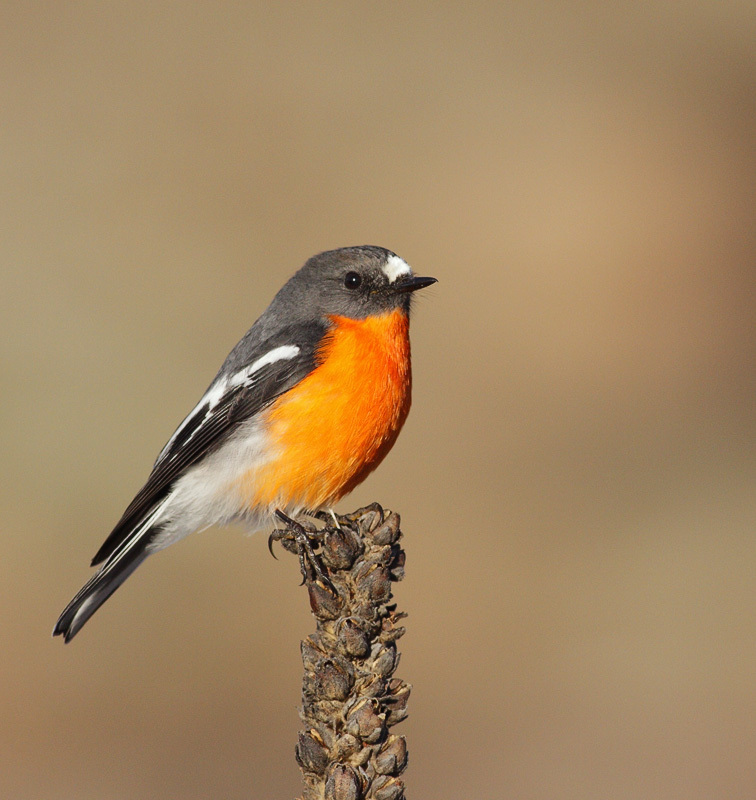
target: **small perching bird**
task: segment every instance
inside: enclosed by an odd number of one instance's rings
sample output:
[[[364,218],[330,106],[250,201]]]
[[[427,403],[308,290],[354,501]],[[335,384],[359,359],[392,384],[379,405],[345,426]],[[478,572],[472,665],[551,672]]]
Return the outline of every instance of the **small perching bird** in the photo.
[[[277,516],[295,524],[290,518],[330,508],[374,470],[392,447],[409,411],[411,396],[409,321],[412,292],[435,283],[435,278],[414,276],[408,264],[391,251],[373,245],[328,251],[310,259],[279,291],[270,305],[230,353],[206,393],[162,449],[147,480],[95,556],[91,565],[102,565],[63,611],[52,633],[70,641],[90,617],[150,554],[211,525],[240,521],[257,530]]]

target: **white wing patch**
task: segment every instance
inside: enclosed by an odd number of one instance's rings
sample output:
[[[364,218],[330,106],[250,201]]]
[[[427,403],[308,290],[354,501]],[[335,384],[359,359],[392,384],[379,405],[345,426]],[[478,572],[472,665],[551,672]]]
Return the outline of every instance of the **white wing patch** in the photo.
[[[398,278],[408,276],[412,274],[412,271],[409,265],[402,259],[395,255],[390,255],[383,268],[383,271],[390,283],[394,283]]]
[[[156,463],[160,461],[189,422],[193,420],[200,410],[206,409],[202,420],[187,441],[189,441],[196,432],[212,414],[215,407],[228,391],[246,383],[251,384],[253,375],[264,367],[281,360],[290,360],[300,353],[300,348],[295,345],[284,345],[273,349],[257,359],[250,365],[229,376],[224,376],[211,386],[195,407],[176,430],[157,458]]]
[[[259,358],[248,367],[244,368],[230,377],[226,385],[229,388],[233,388],[246,382],[252,375],[263,367],[281,360],[290,360],[300,353],[300,347],[293,345],[286,345],[275,348]]]

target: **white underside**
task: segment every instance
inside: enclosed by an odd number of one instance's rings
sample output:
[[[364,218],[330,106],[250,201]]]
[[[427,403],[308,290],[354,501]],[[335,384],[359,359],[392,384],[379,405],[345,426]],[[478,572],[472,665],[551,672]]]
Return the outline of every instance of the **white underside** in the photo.
[[[158,516],[152,524],[163,527],[148,545],[148,551],[153,552],[164,548],[193,532],[202,530],[214,524],[226,524],[232,521],[242,519],[252,528],[260,527],[270,513],[266,508],[252,514],[246,507],[241,492],[232,488],[249,470],[250,464],[261,465],[275,455],[266,444],[266,437],[257,422],[251,422],[241,428],[239,432],[214,453],[204,458],[201,463],[188,469],[176,482],[171,492],[163,503]]]

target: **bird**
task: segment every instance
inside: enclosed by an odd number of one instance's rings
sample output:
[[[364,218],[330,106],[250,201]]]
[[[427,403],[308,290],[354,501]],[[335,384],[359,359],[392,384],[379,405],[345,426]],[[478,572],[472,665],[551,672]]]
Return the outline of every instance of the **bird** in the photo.
[[[68,642],[147,557],[192,533],[219,524],[239,523],[254,531],[277,519],[290,523],[296,535],[299,518],[333,511],[334,504],[364,480],[378,466],[394,444],[410,410],[412,385],[409,322],[413,292],[436,283],[436,278],[416,276],[406,261],[388,249],[368,245],[335,249],[313,256],[285,283],[262,314],[230,352],[209,387],[160,452],[147,479],[90,563],[100,568],[65,607],[52,632]],[[297,542],[312,554],[299,528]]]

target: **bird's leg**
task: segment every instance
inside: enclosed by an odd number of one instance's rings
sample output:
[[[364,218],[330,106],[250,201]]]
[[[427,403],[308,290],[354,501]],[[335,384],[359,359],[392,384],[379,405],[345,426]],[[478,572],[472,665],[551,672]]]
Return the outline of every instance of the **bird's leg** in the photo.
[[[303,578],[302,583],[314,580],[316,576],[319,581],[335,592],[333,585],[313,547],[313,543],[320,544],[322,539],[322,531],[309,530],[301,523],[289,517],[280,510],[276,510],[275,515],[287,526],[283,529],[276,529],[270,535],[268,541],[269,550],[273,555],[272,544],[279,540],[285,548],[297,553]]]

